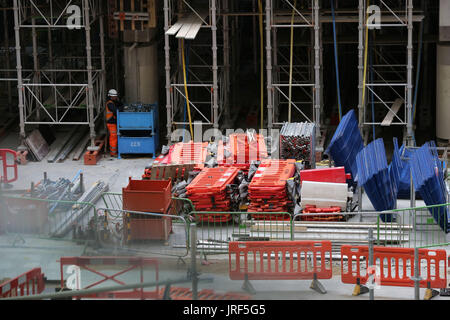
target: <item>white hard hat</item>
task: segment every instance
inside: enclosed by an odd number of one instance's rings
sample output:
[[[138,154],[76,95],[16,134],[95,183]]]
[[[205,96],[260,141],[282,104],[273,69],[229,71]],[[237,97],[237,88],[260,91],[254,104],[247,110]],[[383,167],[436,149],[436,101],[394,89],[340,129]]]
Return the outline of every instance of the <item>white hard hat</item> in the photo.
[[[116,97],[118,96],[118,92],[114,89],[111,89],[110,91],[109,89],[108,96],[112,97]]]

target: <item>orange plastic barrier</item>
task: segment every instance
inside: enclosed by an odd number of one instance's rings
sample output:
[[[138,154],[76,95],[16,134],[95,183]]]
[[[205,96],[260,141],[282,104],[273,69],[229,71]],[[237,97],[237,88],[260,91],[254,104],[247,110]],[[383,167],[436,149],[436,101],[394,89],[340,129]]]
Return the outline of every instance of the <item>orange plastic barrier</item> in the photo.
[[[61,257],[60,260],[61,284],[61,288],[65,288],[64,273],[64,265],[74,265],[78,266],[83,270],[87,270],[104,278],[103,279],[85,286],[83,289],[88,289],[96,286],[109,280],[121,285],[125,285],[125,283],[117,278],[125,273],[136,269],[140,269],[141,273],[140,283],[144,283],[143,274],[144,267],[153,267],[155,271],[155,279],[158,283],[159,271],[159,261],[153,258],[131,257]],[[159,296],[159,286],[156,286],[155,291],[144,291],[144,289],[135,289],[131,291],[104,292],[83,296],[83,298],[122,299],[157,299]],[[117,272],[112,275],[105,274],[95,269],[97,266],[112,266]]]
[[[0,149],[0,183],[11,183],[17,180],[18,178],[18,169],[16,161],[17,159],[17,153],[11,150],[7,149]],[[8,162],[7,156],[8,154],[12,156],[12,161]],[[12,177],[10,176],[11,172],[11,168],[12,170],[13,175]]]
[[[44,278],[44,274],[41,272],[41,268],[35,268],[13,279],[0,284],[0,298],[15,297],[22,296],[26,296],[39,294],[43,292],[45,288]]]
[[[414,249],[410,248],[396,248],[380,247],[374,246],[374,267],[379,268],[380,274],[379,285],[387,286],[414,287],[414,281],[410,279],[414,276]],[[355,246],[345,245],[341,247],[341,274],[342,282],[348,284],[365,284],[369,276],[366,271],[368,267],[369,253],[368,246]],[[445,250],[441,250],[419,249],[419,270],[425,266],[427,271],[425,275],[421,273],[420,287],[425,288],[446,288],[447,284],[447,259]],[[348,259],[347,268],[345,268],[344,259]],[[365,258],[365,262],[360,260]]]
[[[229,271],[230,279],[235,280],[297,280],[320,279],[331,279],[332,275],[331,257],[332,247],[331,241],[253,241],[249,242],[229,242]],[[308,256],[312,256],[313,266],[308,266]],[[253,263],[253,268],[249,268],[249,261]],[[234,267],[233,260],[235,261]]]

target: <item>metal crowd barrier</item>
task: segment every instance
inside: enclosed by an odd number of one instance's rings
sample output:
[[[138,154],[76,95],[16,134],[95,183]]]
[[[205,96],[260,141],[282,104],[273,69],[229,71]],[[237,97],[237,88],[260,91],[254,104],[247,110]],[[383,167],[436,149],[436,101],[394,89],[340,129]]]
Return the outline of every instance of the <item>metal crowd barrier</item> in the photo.
[[[132,211],[128,210],[108,208],[97,208],[99,220],[104,223],[99,235],[99,243],[105,248],[117,249],[119,245],[121,251],[129,253],[139,253],[164,255],[182,258],[187,256],[189,252],[189,222],[182,216],[166,214]],[[107,236],[112,234],[112,237]],[[102,233],[102,231],[109,231]]]
[[[95,206],[91,203],[85,202],[55,200],[41,199],[12,195],[6,195],[0,195],[1,208],[0,211],[0,232],[12,235],[31,235],[49,239],[68,239],[95,240],[97,225],[97,218]]]

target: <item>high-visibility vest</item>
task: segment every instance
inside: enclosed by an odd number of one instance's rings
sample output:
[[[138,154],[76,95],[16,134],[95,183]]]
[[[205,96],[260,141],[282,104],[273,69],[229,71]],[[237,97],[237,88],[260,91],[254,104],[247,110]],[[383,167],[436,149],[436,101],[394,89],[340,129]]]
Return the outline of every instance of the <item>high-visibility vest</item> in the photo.
[[[106,119],[107,121],[115,116],[114,114],[110,109],[109,111],[108,105],[111,103],[115,103],[111,100],[109,100],[106,104]]]

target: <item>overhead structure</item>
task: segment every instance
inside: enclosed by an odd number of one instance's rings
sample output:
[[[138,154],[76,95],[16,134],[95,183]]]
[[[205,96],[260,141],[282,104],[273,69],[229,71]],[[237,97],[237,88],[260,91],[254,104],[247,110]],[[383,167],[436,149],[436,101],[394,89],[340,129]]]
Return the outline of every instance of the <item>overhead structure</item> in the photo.
[[[105,103],[105,52],[104,31],[101,1],[78,0],[63,1],[59,0],[13,0],[17,66],[18,100],[20,119],[20,135],[23,141],[26,136],[26,126],[43,124],[54,125],[88,125],[90,129],[91,148],[95,146],[96,133],[95,128],[96,121],[102,117]],[[27,82],[25,76],[27,72],[23,64],[23,58],[26,54],[26,46],[22,44],[22,39],[28,38],[31,34],[32,40],[32,50],[33,62],[32,75]],[[40,51],[42,47],[47,49],[47,57],[41,58]],[[41,36],[44,32],[48,33],[45,37]],[[56,43],[65,43],[57,47]]]

